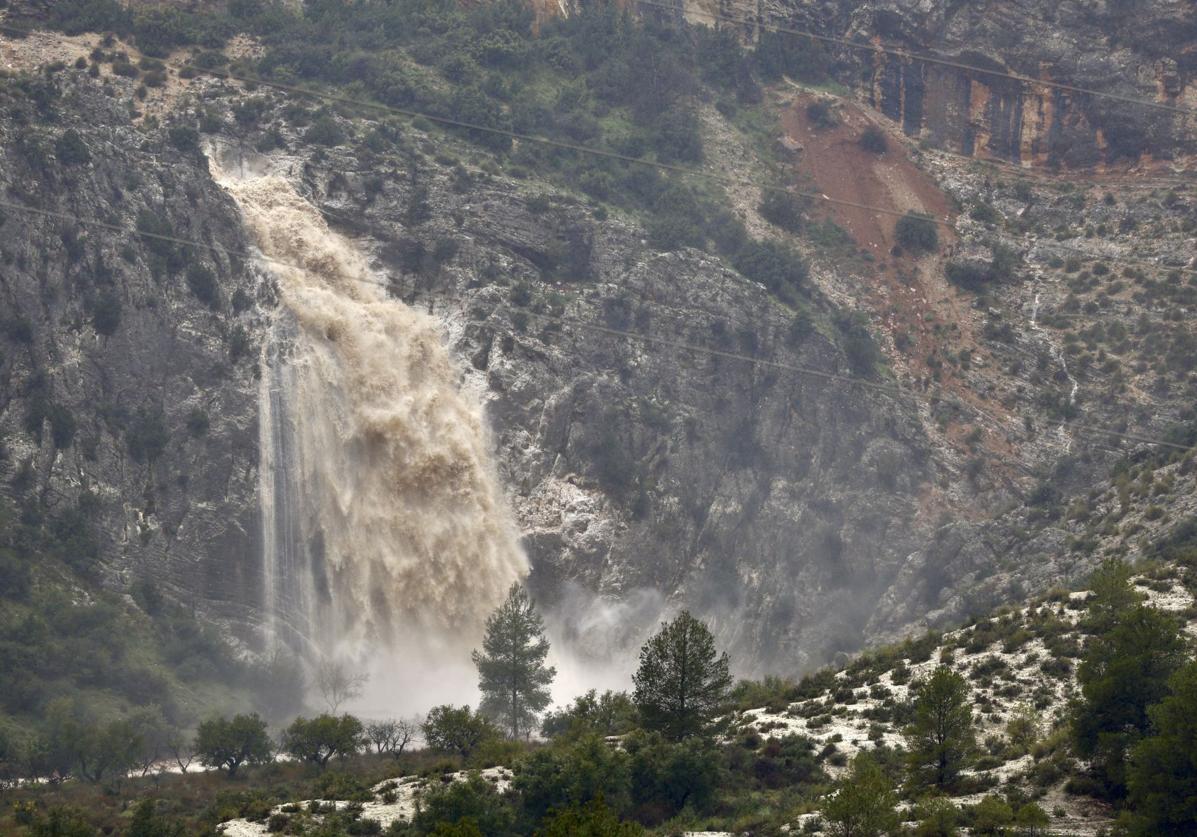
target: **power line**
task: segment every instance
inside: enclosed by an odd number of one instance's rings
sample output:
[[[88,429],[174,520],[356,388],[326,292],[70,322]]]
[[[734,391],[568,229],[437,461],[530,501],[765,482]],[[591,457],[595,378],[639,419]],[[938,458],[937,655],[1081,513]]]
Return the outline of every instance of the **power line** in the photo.
[[[184,63],[184,68],[224,80],[265,87],[342,104],[393,113],[412,119],[419,119],[468,130],[499,135],[524,141],[668,171],[681,175],[694,176],[725,184],[746,186],[764,191],[781,192],[821,203],[844,206],[895,217],[906,217],[907,212],[831,197],[822,193],[794,190],[787,187],[723,175],[690,167],[639,158],[604,149],[464,121],[425,112],[346,97],[251,76],[243,76],[224,71]],[[1074,253],[1088,258],[1135,265],[1163,271],[1179,271],[1197,275],[1197,268],[1172,267],[1141,259],[1105,255],[1052,241],[1043,243],[1056,249]],[[923,220],[955,230],[955,223],[952,219],[929,215],[919,215]],[[33,31],[0,25],[0,29],[30,35]],[[53,37],[60,37],[53,33],[46,33]]]
[[[563,325],[576,326],[612,336],[662,345],[679,350],[711,355],[857,386],[895,396],[912,395],[912,391],[896,385],[888,385],[818,369],[774,361],[739,353],[715,349],[590,323],[559,315],[528,311],[529,316],[556,321]],[[293,269],[308,270],[302,265],[269,256],[257,250],[235,249],[167,234],[144,232],[101,220],[85,218],[76,214],[43,209],[0,199],[0,208],[46,217],[72,221],[87,226],[211,251],[265,262]],[[1187,452],[1196,448],[1165,440],[1088,425],[1075,421],[1059,425],[1077,428],[1088,432],[1125,440],[1167,447]],[[1003,420],[982,408],[964,401],[958,401],[959,406],[985,417],[1001,425]],[[357,281],[388,289],[392,284],[354,276]]]
[[[1188,116],[1197,116],[1197,110],[1104,91],[1100,91],[1005,71],[984,68],[932,55],[911,52],[904,49],[857,42],[849,39],[755,21],[751,18],[736,18],[696,8],[686,8],[650,0],[637,0],[637,5],[654,7],[686,15],[692,14],[734,24],[755,27],[769,31],[805,37],[862,51],[892,55],[909,60],[945,66],[952,68],[1060,90],[1071,93],[1084,94],[1157,109]]]

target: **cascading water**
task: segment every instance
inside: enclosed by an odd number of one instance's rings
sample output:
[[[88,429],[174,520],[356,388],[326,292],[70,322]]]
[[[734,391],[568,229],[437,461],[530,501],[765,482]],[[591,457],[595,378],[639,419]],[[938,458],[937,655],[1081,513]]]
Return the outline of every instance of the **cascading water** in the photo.
[[[483,620],[528,567],[494,470],[482,410],[458,389],[458,374],[438,335],[436,321],[389,297],[360,254],[346,241],[329,230],[320,215],[280,176],[234,177],[215,172],[234,199],[278,283],[282,303],[263,352],[261,387],[261,494],[264,554],[264,607],[273,636],[310,656],[336,655],[380,671],[437,669],[437,661],[477,643]]]

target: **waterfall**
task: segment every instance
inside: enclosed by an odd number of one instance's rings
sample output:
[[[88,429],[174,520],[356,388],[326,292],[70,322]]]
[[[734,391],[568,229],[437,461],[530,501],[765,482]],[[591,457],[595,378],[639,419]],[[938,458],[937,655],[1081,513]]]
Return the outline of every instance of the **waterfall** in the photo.
[[[346,655],[363,665],[408,666],[402,655],[417,655],[428,661],[477,644],[483,622],[513,581],[527,573],[527,562],[495,472],[482,408],[460,390],[457,370],[439,336],[436,320],[391,298],[354,246],[334,232],[284,178],[274,175],[232,177],[212,165],[215,174],[235,200],[269,270],[277,280],[281,302],[262,351],[260,391],[261,495],[265,618],[270,634],[307,655]]]

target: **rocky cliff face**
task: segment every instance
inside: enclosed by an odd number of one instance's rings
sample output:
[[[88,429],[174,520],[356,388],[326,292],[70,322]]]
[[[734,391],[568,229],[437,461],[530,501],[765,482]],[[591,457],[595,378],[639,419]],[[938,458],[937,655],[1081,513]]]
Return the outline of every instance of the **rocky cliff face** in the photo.
[[[650,623],[668,606],[688,605],[709,616],[749,666],[801,667],[859,643],[872,606],[926,530],[916,500],[929,472],[927,443],[910,400],[824,376],[851,373],[824,325],[796,334],[790,312],[765,291],[699,251],[655,252],[631,218],[596,219],[594,209],[546,187],[492,175],[467,163],[465,146],[437,146],[419,130],[405,137],[403,156],[374,154],[359,140],[326,151],[304,146],[273,109],[285,149],[245,159],[285,173],[334,226],[353,236],[395,293],[439,315],[467,380],[488,406],[504,479],[533,564],[532,584],[550,611],[559,606],[565,631],[582,632],[603,611],[603,598],[644,603],[640,618]],[[257,484],[257,346],[274,299],[269,276],[244,257],[247,242],[234,208],[211,179],[188,134],[134,125],[94,81],[64,70],[44,128],[9,120],[4,126],[6,195],[64,217],[7,211],[4,286],[8,299],[4,427],[10,484],[29,503],[40,497],[50,510],[93,496],[98,530],[108,533],[98,560],[113,585],[147,573],[219,615],[250,623],[261,600]],[[137,230],[210,243],[204,250],[137,234]],[[227,118],[237,97],[224,91],[207,106]],[[67,132],[78,132],[85,161],[72,158]],[[113,226],[87,226],[69,218],[75,213]]]
[[[1138,159],[1174,161],[1197,153],[1197,117],[1069,91],[1029,85],[993,74],[960,68],[955,64],[1049,81],[1192,110],[1197,106],[1197,10],[1186,1],[1095,0],[1055,3],[996,0],[983,3],[954,3],[937,0],[884,0],[862,3],[833,0],[757,3],[754,20],[928,56],[943,62],[932,63],[844,45],[822,44],[841,63],[835,75],[910,135],[958,153],[1038,165],[1091,168]],[[685,6],[691,19],[705,24],[704,13],[736,18],[747,17],[744,8],[700,0]],[[752,25],[740,27],[750,39],[758,34]]]
[[[51,525],[91,530],[99,537],[99,554],[75,556],[79,564],[123,587],[143,576],[153,577],[181,601],[208,603],[233,625],[252,622],[258,584],[257,468],[256,303],[261,284],[245,257],[245,240],[234,206],[204,173],[206,163],[194,150],[178,151],[163,132],[143,132],[99,83],[61,76],[5,83],[5,117],[0,122],[0,187],[6,205],[3,216],[0,276],[4,332],[0,366],[0,418],[5,492],[19,500],[27,515],[44,516]],[[199,248],[137,233],[199,240]]]
[[[365,256],[390,293],[437,316],[466,386],[486,407],[503,482],[532,564],[530,584],[563,634],[599,657],[671,608],[688,606],[710,620],[745,672],[801,670],[917,623],[940,625],[1082,571],[1101,554],[1142,550],[1171,523],[1151,509],[1157,502],[1191,515],[1192,463],[1156,462],[1164,477],[1131,486],[1107,479],[1120,443],[1064,427],[1070,417],[1158,436],[1181,420],[1194,387],[1191,339],[1173,313],[1193,304],[1190,282],[1146,273],[1119,278],[1054,248],[1100,236],[1104,253],[1172,264],[1190,232],[1191,198],[1111,182],[1082,189],[1049,180],[1019,181],[927,151],[875,163],[890,191],[861,192],[871,202],[903,197],[945,214],[950,202],[933,186],[889,175],[918,163],[962,208],[944,258],[888,255],[892,224],[842,222],[852,235],[882,236],[865,260],[848,243],[834,259],[815,248],[806,317],[707,252],[649,247],[641,219],[572,194],[430,127],[331,116],[336,142],[310,140],[310,112],[279,95],[168,73],[165,85],[142,94],[104,67],[98,80],[72,69],[4,83],[11,103],[0,123],[2,199],[30,210],[3,209],[1,286],[5,299],[0,412],[5,490],[54,525],[87,524],[104,535],[91,567],[120,589],[144,574],[248,636],[262,624],[262,546],[259,534],[259,354],[277,298],[269,264],[255,264],[238,210],[211,177],[200,146],[220,145],[233,163],[280,174]],[[887,19],[895,32],[968,34],[959,11],[863,6],[854,17],[837,6],[794,12],[849,31]],[[865,381],[851,371],[835,321],[849,307],[865,313],[892,369]],[[737,173],[758,163],[714,108],[706,108],[709,165]],[[903,81],[888,94],[909,134],[956,131],[957,114],[918,106]],[[995,247],[1010,247],[1017,262],[981,293],[956,289],[944,277],[949,264],[988,266]],[[732,196],[753,231],[777,236],[756,213],[759,193]],[[839,130],[858,130],[870,117],[855,110]],[[92,44],[82,37],[62,57],[86,55]],[[827,165],[809,140],[804,165]],[[1001,141],[1023,147],[1027,123]],[[853,178],[864,168],[854,157],[838,167]]]

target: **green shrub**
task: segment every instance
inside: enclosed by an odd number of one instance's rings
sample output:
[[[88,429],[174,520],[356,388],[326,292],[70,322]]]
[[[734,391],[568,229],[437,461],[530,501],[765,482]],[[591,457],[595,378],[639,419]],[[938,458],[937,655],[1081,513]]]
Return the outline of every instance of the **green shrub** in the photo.
[[[192,263],[187,269],[185,276],[186,284],[194,296],[210,308],[215,309],[219,307],[220,297],[219,287],[215,275],[208,267],[198,263]]]
[[[901,247],[915,253],[924,253],[934,251],[939,246],[938,233],[935,221],[927,215],[909,212],[898,220],[895,229],[896,240]]]
[[[797,232],[801,229],[804,219],[805,200],[790,192],[777,189],[771,189],[766,191],[759,206],[759,212],[767,221],[789,232]]]
[[[888,142],[883,131],[874,126],[869,126],[861,135],[858,141],[861,148],[867,152],[879,155],[885,153],[888,149]]]
[[[73,128],[65,131],[55,142],[55,152],[58,159],[62,164],[70,166],[85,164],[90,161],[90,153],[80,134]]]

